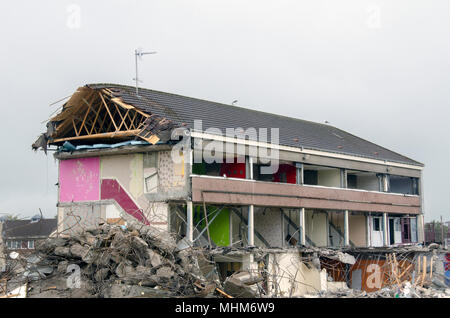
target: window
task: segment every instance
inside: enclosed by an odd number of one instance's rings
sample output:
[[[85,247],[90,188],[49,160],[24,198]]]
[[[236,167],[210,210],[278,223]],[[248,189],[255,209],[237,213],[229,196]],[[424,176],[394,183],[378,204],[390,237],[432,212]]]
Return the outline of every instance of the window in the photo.
[[[381,225],[380,227],[381,221],[380,223],[380,218],[376,217],[374,218],[373,219],[373,225],[374,229],[372,230],[377,231],[381,231]]]
[[[400,220],[401,219],[398,218],[394,219],[394,230],[398,232],[401,231],[400,224]]]
[[[21,241],[20,246],[21,249],[27,249],[28,247],[28,241]]]
[[[143,166],[144,174],[144,193],[156,193],[158,189],[158,169],[157,171],[158,165],[157,166],[158,158],[158,152],[150,152],[144,154]]]
[[[317,185],[318,183],[318,175],[317,171],[313,170],[304,170],[304,184],[311,185]]]
[[[28,241],[28,249],[34,249],[34,241],[32,240],[30,241]]]

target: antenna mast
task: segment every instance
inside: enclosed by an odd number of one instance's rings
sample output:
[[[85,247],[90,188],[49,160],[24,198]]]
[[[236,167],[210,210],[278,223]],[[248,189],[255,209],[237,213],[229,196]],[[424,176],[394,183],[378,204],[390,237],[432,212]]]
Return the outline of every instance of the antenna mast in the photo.
[[[141,58],[142,60],[142,56],[148,54],[154,54],[158,53],[154,51],[150,52],[142,52],[142,48],[138,48],[140,49],[135,49],[135,78],[132,80],[135,80],[136,84],[136,95],[138,95],[138,84],[140,81],[138,77],[138,56],[140,60]]]

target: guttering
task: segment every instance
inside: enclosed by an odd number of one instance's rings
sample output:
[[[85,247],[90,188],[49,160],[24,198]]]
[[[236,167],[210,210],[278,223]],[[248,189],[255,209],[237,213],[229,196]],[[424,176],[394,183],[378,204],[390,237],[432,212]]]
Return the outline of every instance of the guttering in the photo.
[[[232,143],[264,148],[281,150],[291,152],[302,154],[307,154],[327,157],[341,159],[349,160],[395,167],[417,170],[422,171],[424,167],[420,166],[407,164],[389,161],[385,160],[373,159],[349,155],[310,149],[300,148],[288,146],[274,144],[252,140],[241,139],[212,134],[191,130],[191,137],[207,140],[213,140],[228,143]]]

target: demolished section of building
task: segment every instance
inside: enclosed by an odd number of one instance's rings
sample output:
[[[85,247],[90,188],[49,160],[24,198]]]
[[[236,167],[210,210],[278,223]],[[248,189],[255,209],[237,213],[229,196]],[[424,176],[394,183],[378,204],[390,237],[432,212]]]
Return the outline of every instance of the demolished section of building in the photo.
[[[61,112],[49,120],[46,132],[32,145],[33,149],[54,150],[59,164],[58,197],[58,234],[63,235],[74,234],[100,224],[124,224],[124,215],[131,216],[144,224],[174,237],[180,251],[186,248],[203,248],[215,263],[221,281],[229,286],[252,285],[266,296],[298,296],[330,288],[347,287],[368,292],[379,290],[391,282],[386,273],[395,264],[399,280],[418,281],[414,275],[421,248],[413,249],[395,258],[393,247],[418,246],[424,242],[422,172],[425,165],[332,126],[141,88],[138,96],[133,87],[110,84],[91,84],[79,88],[63,106]],[[338,250],[341,256],[326,256],[322,251]],[[278,142],[273,142],[276,135],[270,128],[279,128]],[[273,169],[271,162],[276,156],[278,167]],[[256,277],[248,277],[241,272],[253,273]],[[253,131],[266,138],[254,138]]]

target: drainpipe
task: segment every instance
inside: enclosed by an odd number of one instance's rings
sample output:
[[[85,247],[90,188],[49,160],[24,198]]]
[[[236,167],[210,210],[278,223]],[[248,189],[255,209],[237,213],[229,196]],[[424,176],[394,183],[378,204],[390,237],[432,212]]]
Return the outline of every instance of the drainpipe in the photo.
[[[187,201],[187,216],[186,235],[189,242],[193,242],[193,206],[192,201]]]
[[[388,234],[387,213],[385,213],[387,212],[383,213],[383,244],[384,246],[388,246],[389,245],[388,240]]]
[[[304,246],[306,245],[306,241],[305,224],[305,208],[300,208],[300,244]]]
[[[350,245],[349,242],[349,212],[350,211],[346,210],[344,212],[344,246],[348,247]]]
[[[254,246],[254,205],[249,205],[248,214],[248,246]]]

